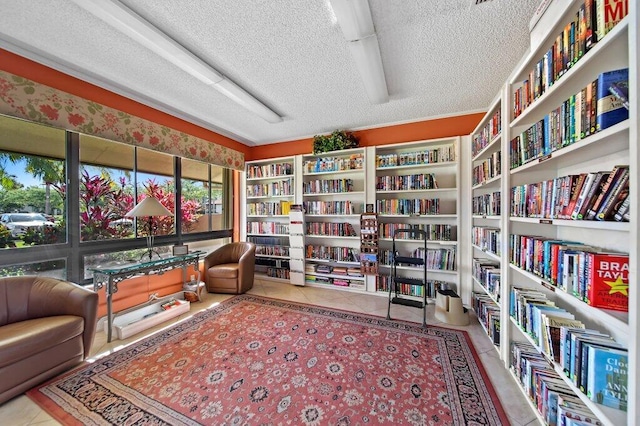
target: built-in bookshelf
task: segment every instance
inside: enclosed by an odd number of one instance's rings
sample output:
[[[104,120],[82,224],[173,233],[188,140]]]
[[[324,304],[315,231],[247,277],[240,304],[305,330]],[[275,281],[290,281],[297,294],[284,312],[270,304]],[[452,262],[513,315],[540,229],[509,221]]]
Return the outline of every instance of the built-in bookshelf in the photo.
[[[360,270],[360,252],[359,218],[364,209],[366,190],[365,177],[366,151],[363,147],[312,155],[302,155],[302,197],[305,214],[306,229],[305,236],[306,243],[305,262],[305,284],[319,286],[360,291],[366,290],[365,277]]]
[[[415,229],[427,232],[427,253],[423,253],[423,240],[410,239],[411,234],[403,234],[403,238],[396,239],[396,249],[399,255],[424,257],[427,267],[427,297],[434,298],[437,288],[456,288],[459,284],[458,250],[459,208],[459,138],[441,139],[420,141],[375,147],[375,200],[375,210],[378,215],[379,229],[379,273],[375,283],[375,290],[382,293],[389,291],[389,278],[391,270],[391,251],[394,233],[398,229]],[[396,274],[409,279],[420,277],[423,269],[408,265],[396,267]],[[425,288],[408,283],[400,290],[404,295],[423,299]]]
[[[285,157],[259,161],[246,162],[244,215],[245,221],[243,236],[247,241],[256,243],[256,276],[289,281],[290,246],[289,241],[289,216],[290,206],[294,203],[296,190],[295,179],[295,164],[294,157]]]
[[[630,99],[637,98],[638,88],[628,81],[637,81],[638,55],[637,38],[638,7],[629,1],[631,14],[598,36],[589,36],[591,4],[596,9],[603,2],[576,0],[552,3],[547,12],[548,35],[526,55],[471,136],[469,179],[472,215],[470,220],[471,302],[478,319],[543,425],[550,422],[550,416],[578,410],[584,418],[606,425],[637,424],[640,416],[636,380],[638,357],[638,316],[627,313],[638,309],[638,294],[629,283],[637,281],[638,243],[637,210],[638,120],[637,102],[631,101],[628,111],[614,93],[617,87],[628,87]],[[628,397],[636,398],[619,404]]]
[[[503,162],[502,142],[505,118],[501,92],[492,102],[488,110],[471,135],[471,173],[470,177],[471,215],[470,241],[468,254],[471,267],[471,304],[481,325],[498,351],[502,346],[500,328],[504,320],[501,315],[502,307],[500,295],[501,281],[501,237],[503,202],[502,192]]]

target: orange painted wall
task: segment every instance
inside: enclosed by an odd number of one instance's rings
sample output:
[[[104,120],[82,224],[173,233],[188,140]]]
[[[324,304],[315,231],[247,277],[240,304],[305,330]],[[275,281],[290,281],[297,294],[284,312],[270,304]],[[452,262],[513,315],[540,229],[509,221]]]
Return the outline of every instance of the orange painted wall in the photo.
[[[474,113],[451,117],[441,118],[411,123],[361,130],[353,132],[362,147],[392,144],[420,140],[433,139],[470,134],[483,117],[485,113]],[[247,160],[255,160],[311,153],[313,149],[313,138],[252,147]]]
[[[247,156],[250,151],[249,147],[232,139],[170,115],[99,87],[20,56],[0,48],[0,69],[86,99],[92,100],[127,113],[146,119],[203,139],[207,140],[243,153]]]

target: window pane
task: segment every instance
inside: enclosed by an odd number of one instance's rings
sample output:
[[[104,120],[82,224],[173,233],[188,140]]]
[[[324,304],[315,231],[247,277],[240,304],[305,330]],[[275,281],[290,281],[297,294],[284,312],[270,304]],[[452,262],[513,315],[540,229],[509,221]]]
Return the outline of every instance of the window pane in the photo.
[[[65,131],[16,119],[0,116],[0,248],[29,247],[37,245],[61,243],[66,243],[65,206]]]
[[[0,276],[13,276],[36,275],[46,277],[54,278],[62,280],[66,280],[66,263],[65,259],[58,259],[47,261],[3,266],[0,270]]]
[[[123,216],[134,207],[134,189],[132,180],[134,159],[134,148],[128,145],[86,135],[81,135],[80,140],[80,213],[81,241],[130,238],[134,237],[132,220]]]
[[[212,230],[222,230],[230,228],[224,219],[224,215],[228,214],[227,207],[232,207],[225,205],[224,199],[225,201],[224,193],[223,178],[225,169],[218,166],[211,166],[211,206],[206,211],[211,215],[212,226]]]
[[[148,260],[146,247],[140,249],[136,249],[114,252],[87,255],[83,257],[84,271],[84,279],[92,279],[93,275],[92,268],[116,266],[119,265],[130,265],[136,262]],[[172,255],[172,246],[154,246],[154,250],[163,257],[168,257]],[[154,256],[154,260],[158,260],[158,257]]]
[[[209,203],[209,166],[205,163],[187,159],[181,159],[182,173],[183,180],[181,180],[182,191],[181,206],[182,211],[181,220],[182,233],[205,232],[210,231],[209,218],[205,212],[205,208]]]
[[[149,150],[138,148],[137,153],[137,202],[141,202],[146,197],[151,196],[155,198],[165,207],[174,214],[175,212],[175,194],[173,156]],[[154,231],[154,235],[169,235],[175,233],[173,216],[153,217]],[[138,236],[146,236],[147,232],[147,226],[139,219],[137,229]]]

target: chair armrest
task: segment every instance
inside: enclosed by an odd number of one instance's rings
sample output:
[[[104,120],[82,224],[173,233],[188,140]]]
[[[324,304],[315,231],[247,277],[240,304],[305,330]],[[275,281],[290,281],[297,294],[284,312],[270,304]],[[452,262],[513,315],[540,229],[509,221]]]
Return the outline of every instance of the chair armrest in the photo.
[[[47,278],[37,277],[31,287],[29,296],[28,317],[33,318],[61,315],[73,315],[83,317],[84,321],[84,327],[83,338],[85,358],[88,356],[95,332],[97,319],[98,294],[92,291],[73,283]]]

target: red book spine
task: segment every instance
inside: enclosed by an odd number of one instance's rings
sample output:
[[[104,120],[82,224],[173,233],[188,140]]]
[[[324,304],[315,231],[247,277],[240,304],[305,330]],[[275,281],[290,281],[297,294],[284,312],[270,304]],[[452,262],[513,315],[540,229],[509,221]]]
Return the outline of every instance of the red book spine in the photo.
[[[588,281],[587,288],[587,303],[592,306],[602,308],[623,311],[628,311],[628,302],[629,298],[628,294],[629,284],[628,276],[629,264],[628,255],[620,254],[594,253],[587,253],[587,277]]]

